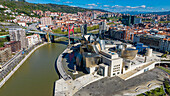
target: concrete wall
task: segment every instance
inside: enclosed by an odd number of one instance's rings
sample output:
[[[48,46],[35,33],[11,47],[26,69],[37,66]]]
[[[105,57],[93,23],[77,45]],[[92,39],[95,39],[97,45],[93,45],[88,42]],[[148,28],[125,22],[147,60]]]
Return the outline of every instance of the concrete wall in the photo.
[[[123,74],[133,70],[147,64],[153,62],[151,61],[152,62],[140,63],[142,64],[131,65],[131,68],[127,69],[129,70],[124,70]]]
[[[113,60],[112,59],[111,69],[111,73],[110,77],[113,77],[115,75],[112,74],[115,74],[116,77],[116,75],[120,75],[122,72],[122,67],[123,59],[121,58],[117,58]],[[119,70],[120,71],[117,71],[115,70]],[[117,69],[115,69],[115,68],[116,68]],[[114,72],[114,71],[115,71],[116,72]]]
[[[90,74],[91,74],[96,71],[97,68],[96,67],[98,66],[94,67],[96,66],[92,67],[86,68],[86,71]]]
[[[127,80],[141,74],[149,70],[151,70],[155,68],[155,64],[157,63],[154,63],[142,69],[136,73],[125,79],[126,80]]]

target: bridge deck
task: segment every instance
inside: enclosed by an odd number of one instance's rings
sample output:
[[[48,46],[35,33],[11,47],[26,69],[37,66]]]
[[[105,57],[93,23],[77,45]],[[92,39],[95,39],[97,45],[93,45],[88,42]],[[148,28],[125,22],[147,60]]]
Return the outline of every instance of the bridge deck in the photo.
[[[49,32],[49,35],[54,36],[64,37],[69,38],[69,36],[67,35],[62,34],[54,33]],[[47,33],[48,32],[44,32],[34,31],[27,31],[27,33],[32,33],[46,35]],[[71,36],[70,37],[70,38],[77,39],[81,39],[81,37]]]

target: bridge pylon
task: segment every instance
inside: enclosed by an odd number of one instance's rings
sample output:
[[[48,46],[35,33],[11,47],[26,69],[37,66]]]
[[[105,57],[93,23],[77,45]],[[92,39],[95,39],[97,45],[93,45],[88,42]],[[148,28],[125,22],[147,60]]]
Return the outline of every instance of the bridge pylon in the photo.
[[[46,36],[47,38],[47,42],[50,42],[49,32],[48,31]]]
[[[72,24],[68,24],[68,36],[69,34],[68,38],[69,36],[68,40],[69,39],[68,43],[70,46],[71,42],[70,34],[72,31],[74,37],[74,23]]]

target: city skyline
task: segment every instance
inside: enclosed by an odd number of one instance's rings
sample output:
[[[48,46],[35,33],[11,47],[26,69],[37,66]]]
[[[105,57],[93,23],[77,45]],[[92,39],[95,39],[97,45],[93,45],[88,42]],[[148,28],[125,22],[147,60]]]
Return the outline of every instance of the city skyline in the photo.
[[[27,2],[34,3],[40,3],[45,4],[49,3],[63,5],[67,5],[75,7],[80,7],[92,9],[102,9],[113,12],[119,12],[132,11],[149,12],[167,11],[169,11],[170,9],[170,5],[169,7],[170,1],[168,0],[141,0],[143,1],[135,0],[117,0],[113,1],[109,0],[102,1],[104,0],[89,0],[91,1],[86,0],[80,1],[82,2],[75,0],[47,0],[49,1],[43,0],[26,0]]]

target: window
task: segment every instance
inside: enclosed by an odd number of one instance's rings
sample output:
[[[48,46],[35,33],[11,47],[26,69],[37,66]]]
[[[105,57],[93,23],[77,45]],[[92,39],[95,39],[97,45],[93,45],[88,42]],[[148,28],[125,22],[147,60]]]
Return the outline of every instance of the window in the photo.
[[[113,67],[117,67],[121,65],[116,65]]]

